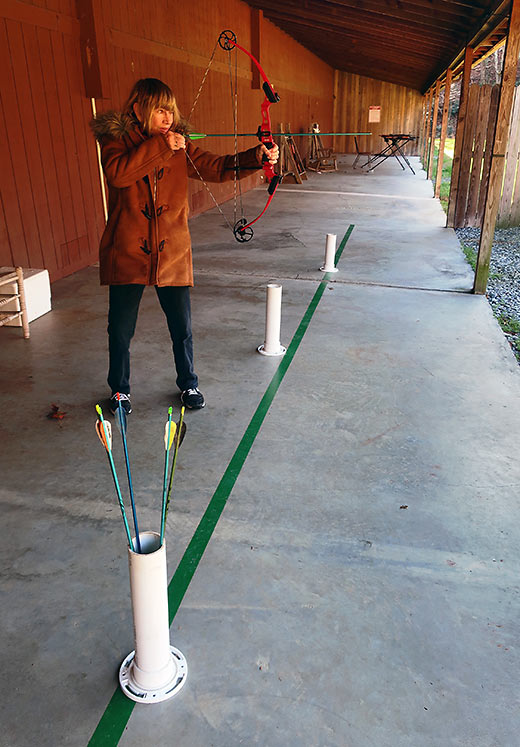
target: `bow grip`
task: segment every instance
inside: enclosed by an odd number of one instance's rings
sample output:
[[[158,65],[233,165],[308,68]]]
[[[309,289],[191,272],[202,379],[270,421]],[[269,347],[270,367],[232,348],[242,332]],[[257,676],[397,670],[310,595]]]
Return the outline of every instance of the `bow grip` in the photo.
[[[271,179],[267,190],[269,195],[273,195],[281,181],[282,181],[282,175],[275,174]]]

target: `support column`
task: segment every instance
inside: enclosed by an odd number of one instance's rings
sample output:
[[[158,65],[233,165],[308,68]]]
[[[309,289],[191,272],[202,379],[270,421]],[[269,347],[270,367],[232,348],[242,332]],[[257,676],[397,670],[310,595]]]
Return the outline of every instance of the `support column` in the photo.
[[[334,76],[333,91],[334,95],[333,100],[333,109],[332,132],[344,131],[340,129],[338,115],[338,107],[339,85],[339,72],[336,68],[334,71]],[[338,136],[334,135],[332,141],[333,152],[337,154],[337,137]]]
[[[464,138],[466,113],[472,62],[474,54],[473,48],[467,47],[465,53],[458,114],[452,171],[448,212],[447,221],[447,226],[451,227],[455,227],[455,217],[459,184],[461,158]]]
[[[427,162],[429,150],[429,137],[428,137],[432,108],[433,89],[431,88],[427,94],[426,113],[424,123],[421,157],[424,171],[427,172],[428,168],[428,162]]]
[[[492,157],[482,224],[478,256],[473,291],[477,294],[482,294],[486,292],[494,233],[498,211],[505,161],[505,156],[509,135],[509,128],[513,103],[516,75],[520,50],[520,0],[512,0],[500,91],[500,96],[492,150]]]
[[[440,81],[437,80],[435,88],[435,92],[433,102],[433,114],[431,135],[429,159],[428,162],[428,167],[427,178],[431,179],[433,172],[433,167],[435,143],[435,139],[437,124],[438,110],[438,106],[440,90]]]
[[[105,30],[102,12],[102,0],[77,0],[77,10],[80,27],[80,43],[82,66],[86,97],[92,99],[99,99],[110,98],[110,88],[108,70]]]
[[[448,68],[446,76],[444,100],[439,149],[435,189],[435,197],[439,198],[442,179],[442,171],[444,154],[444,150],[447,132],[450,102],[450,94],[452,75],[452,70]]]
[[[420,131],[418,143],[418,152],[421,163],[423,162],[422,155],[424,150],[424,146],[425,130],[427,118],[427,111],[428,101],[427,96],[425,93],[423,97],[422,108],[422,113],[421,118]]]

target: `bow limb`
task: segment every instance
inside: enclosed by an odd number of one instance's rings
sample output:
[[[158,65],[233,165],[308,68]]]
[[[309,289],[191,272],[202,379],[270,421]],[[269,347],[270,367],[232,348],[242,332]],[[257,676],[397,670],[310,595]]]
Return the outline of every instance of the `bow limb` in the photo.
[[[280,97],[273,87],[260,64],[253,54],[237,43],[235,34],[230,31],[223,31],[219,38],[219,45],[228,52],[235,48],[241,50],[252,60],[264,82],[262,87],[265,97],[261,107],[261,124],[258,129],[257,136],[262,144],[271,149],[274,145],[269,108],[272,104],[279,102]],[[240,242],[249,241],[253,235],[252,225],[262,217],[268,208],[279,184],[282,180],[282,176],[275,173],[274,167],[264,153],[262,166],[267,184],[269,197],[263,211],[255,218],[248,223],[244,217],[234,225],[234,237]]]

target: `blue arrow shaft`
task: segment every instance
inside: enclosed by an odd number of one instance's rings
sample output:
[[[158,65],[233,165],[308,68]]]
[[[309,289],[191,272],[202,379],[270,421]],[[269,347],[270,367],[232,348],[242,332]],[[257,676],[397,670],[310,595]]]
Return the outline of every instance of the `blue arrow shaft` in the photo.
[[[136,548],[138,553],[141,553],[141,548],[136,509],[134,497],[130,466],[127,444],[126,433],[126,425],[121,404],[119,404],[118,410],[118,414],[122,438],[123,447],[125,459],[126,469],[129,488],[131,505],[136,538]]]

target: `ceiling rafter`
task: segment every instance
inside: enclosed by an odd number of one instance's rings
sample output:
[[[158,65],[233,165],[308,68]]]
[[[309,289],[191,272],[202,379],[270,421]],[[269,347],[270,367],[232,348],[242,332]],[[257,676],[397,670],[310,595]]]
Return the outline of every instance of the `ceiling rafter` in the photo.
[[[326,17],[336,20],[345,18],[350,11],[357,10],[363,13],[377,11],[389,17],[425,23],[427,20],[443,18],[447,23],[454,22],[463,23],[467,26],[468,16],[477,19],[484,14],[483,9],[469,3],[467,8],[444,3],[440,4],[437,0],[431,2],[425,0],[421,3],[408,0],[401,2],[394,2],[382,0],[346,0],[339,8],[337,3],[333,4],[329,1],[316,0],[303,6],[296,0],[288,0],[281,4],[273,0],[260,0],[264,10],[269,8],[271,12],[282,9],[288,12],[293,16],[304,13],[318,19]]]
[[[302,18],[294,21],[287,15],[280,12],[272,13],[272,19],[277,25],[290,24],[293,29],[307,27],[314,31],[319,29],[329,34],[335,35],[327,40],[327,44],[333,42],[336,37],[341,44],[341,39],[362,35],[358,38],[370,38],[381,41],[381,35],[384,34],[385,40],[393,37],[398,38],[403,45],[411,48],[417,45],[410,42],[420,43],[421,48],[433,46],[445,47],[452,40],[448,33],[440,31],[430,33],[426,36],[419,31],[409,31],[404,24],[395,24],[388,26],[384,21],[379,19],[368,24],[361,17],[353,16],[349,19],[349,23],[335,26],[325,22],[320,22]]]
[[[461,65],[466,44],[471,43],[481,56],[488,54],[489,50],[498,44],[507,32],[500,24],[507,15],[508,0],[246,0],[249,5],[262,11],[266,18],[334,68],[410,87],[424,92],[450,68],[456,74]]]
[[[441,64],[436,67],[423,89],[425,91],[439,79],[444,81],[448,67],[452,70],[453,78],[457,77],[462,73],[464,54],[467,45],[475,50],[472,67],[479,63],[487,50],[487,41],[491,38],[495,38],[494,47],[498,44],[501,39],[505,39],[507,34],[510,0],[495,0],[488,13],[485,22],[478,28],[474,28],[470,30],[465,40],[454,55],[445,64]]]
[[[424,57],[425,51],[437,51],[446,49],[447,40],[440,38],[436,40],[431,39],[427,41],[423,41],[420,47],[412,44],[402,45],[402,35],[397,32],[388,32],[383,45],[370,51],[373,56],[386,56],[387,52],[392,48],[400,52],[404,56],[414,56],[424,62]],[[375,28],[365,32],[362,25],[357,25],[342,33],[338,44],[331,41],[324,43],[323,49],[332,49],[336,47],[344,50],[346,44],[356,43],[360,46],[368,46],[368,43],[379,44],[380,38]],[[304,29],[309,35],[309,39],[313,39],[312,29]],[[295,28],[299,28],[299,24],[295,24]]]

